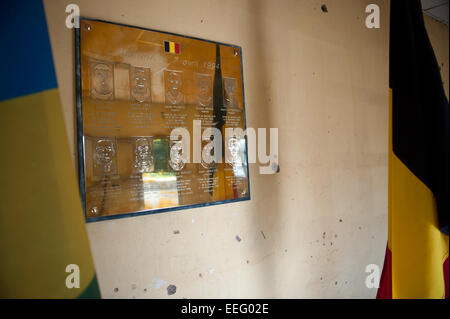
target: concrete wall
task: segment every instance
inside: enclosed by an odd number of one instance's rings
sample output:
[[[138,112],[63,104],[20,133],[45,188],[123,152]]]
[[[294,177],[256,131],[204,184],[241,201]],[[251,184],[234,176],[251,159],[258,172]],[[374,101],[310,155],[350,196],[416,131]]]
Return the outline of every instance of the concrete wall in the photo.
[[[65,27],[65,5],[77,2],[84,16],[167,31],[240,45],[243,49],[247,125],[253,127],[279,127],[280,173],[273,175],[258,175],[258,165],[251,165],[251,201],[175,212],[93,223],[87,225],[102,295],[107,298],[241,298],[372,298],[377,290],[365,287],[365,266],[372,263],[382,266],[387,235],[388,34],[388,1],[380,0],[369,2],[379,4],[381,11],[381,29],[368,29],[364,26],[366,1],[223,0],[107,1],[64,1],[46,0],[45,5],[68,134],[75,153],[74,32]],[[444,63],[443,71],[448,79],[448,28],[427,19],[440,63]],[[168,296],[167,285],[176,285],[176,293]],[[321,12],[322,3],[327,4],[328,12]]]

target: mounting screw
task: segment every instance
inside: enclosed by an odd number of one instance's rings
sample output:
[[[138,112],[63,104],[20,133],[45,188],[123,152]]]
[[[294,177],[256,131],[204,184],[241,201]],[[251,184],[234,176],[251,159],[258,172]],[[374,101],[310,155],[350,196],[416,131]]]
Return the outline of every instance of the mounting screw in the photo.
[[[91,28],[90,24],[86,24],[85,27],[86,30],[90,31],[91,29]]]
[[[94,207],[91,207],[89,211],[90,213],[94,215],[98,214],[98,209],[95,205]]]

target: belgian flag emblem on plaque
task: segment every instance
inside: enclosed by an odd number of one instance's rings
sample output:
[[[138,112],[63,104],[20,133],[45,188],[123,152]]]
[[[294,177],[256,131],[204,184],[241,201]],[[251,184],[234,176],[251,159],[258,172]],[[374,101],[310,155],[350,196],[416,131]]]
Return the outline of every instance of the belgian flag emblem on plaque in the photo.
[[[171,53],[180,54],[180,45],[181,44],[170,41],[164,41],[164,49],[166,53]]]

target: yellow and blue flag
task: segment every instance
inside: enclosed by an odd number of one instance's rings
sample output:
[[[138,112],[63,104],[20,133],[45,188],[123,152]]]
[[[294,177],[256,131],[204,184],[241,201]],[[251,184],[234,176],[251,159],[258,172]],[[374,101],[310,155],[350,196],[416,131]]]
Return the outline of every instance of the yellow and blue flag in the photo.
[[[0,9],[2,49],[0,53],[1,68],[0,85],[0,281],[0,298],[99,298],[100,295],[86,230],[74,166],[66,133],[43,5],[42,1],[8,1],[1,1]]]

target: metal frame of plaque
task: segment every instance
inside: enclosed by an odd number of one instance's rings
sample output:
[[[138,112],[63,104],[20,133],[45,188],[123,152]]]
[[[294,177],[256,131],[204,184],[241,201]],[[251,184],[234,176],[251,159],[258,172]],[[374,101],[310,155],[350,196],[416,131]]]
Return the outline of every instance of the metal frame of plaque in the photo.
[[[76,93],[79,188],[87,222],[162,212],[241,201],[250,199],[250,188],[247,137],[234,135],[226,138],[225,128],[235,128],[246,129],[245,106],[241,47],[177,34],[94,19],[80,17],[80,28],[75,29]],[[188,142],[181,136],[171,138],[170,133],[174,127],[185,127],[191,136]],[[194,158],[194,132],[197,128],[200,160]],[[183,146],[189,145],[190,161],[183,157]],[[221,144],[214,134],[218,129],[222,134]],[[215,150],[219,145],[223,147],[216,157]],[[201,126],[194,124],[194,120],[201,120]]]

